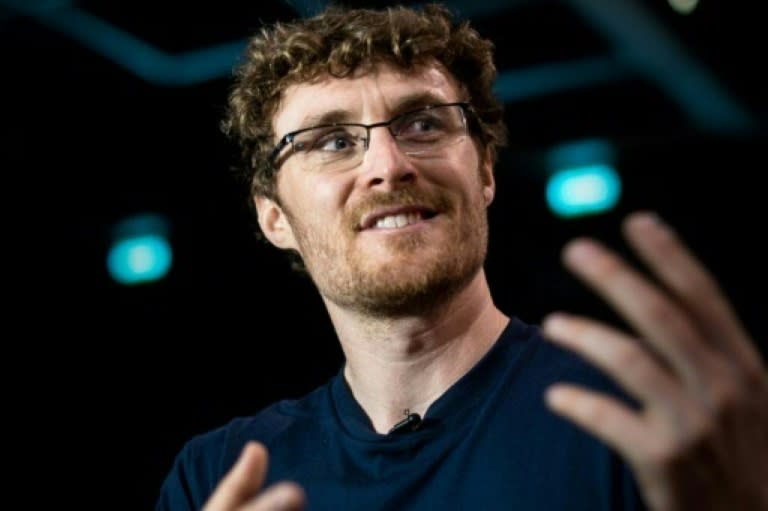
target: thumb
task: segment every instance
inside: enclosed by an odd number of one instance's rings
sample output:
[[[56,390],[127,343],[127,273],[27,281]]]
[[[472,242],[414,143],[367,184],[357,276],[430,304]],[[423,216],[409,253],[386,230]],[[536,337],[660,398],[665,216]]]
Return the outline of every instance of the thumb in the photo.
[[[243,449],[237,462],[223,478],[204,507],[204,511],[226,511],[234,509],[253,497],[261,487],[265,477],[268,461],[268,454],[266,449],[262,444],[255,442],[248,442]]]

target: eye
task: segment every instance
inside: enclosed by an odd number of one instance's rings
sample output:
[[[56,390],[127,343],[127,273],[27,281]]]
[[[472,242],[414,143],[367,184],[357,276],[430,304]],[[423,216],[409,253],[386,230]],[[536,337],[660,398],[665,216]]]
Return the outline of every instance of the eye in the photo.
[[[347,152],[353,149],[359,142],[362,137],[351,130],[344,127],[335,126],[310,129],[303,132],[292,141],[295,152],[303,152],[320,154],[327,153],[336,153]]]
[[[315,150],[326,152],[341,152],[350,150],[356,146],[359,138],[344,130],[337,130],[329,133],[321,134],[314,142],[311,147]]]
[[[407,123],[404,127],[404,132],[425,133],[440,128],[440,124],[439,120],[432,116],[424,115],[419,116],[419,117],[408,119]]]
[[[445,121],[439,116],[431,112],[420,112],[420,113],[404,117],[397,129],[397,133],[399,137],[419,139],[423,139],[438,136],[446,131]]]

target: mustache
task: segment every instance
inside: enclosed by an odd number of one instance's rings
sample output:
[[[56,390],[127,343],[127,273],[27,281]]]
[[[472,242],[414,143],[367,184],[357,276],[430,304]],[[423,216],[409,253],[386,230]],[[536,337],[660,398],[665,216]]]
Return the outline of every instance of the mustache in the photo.
[[[355,206],[348,212],[346,222],[351,229],[356,229],[363,217],[374,210],[390,207],[416,206],[428,209],[435,213],[442,213],[451,212],[454,208],[453,202],[445,192],[437,190],[432,192],[411,188],[404,189],[387,192],[380,192],[368,196]]]

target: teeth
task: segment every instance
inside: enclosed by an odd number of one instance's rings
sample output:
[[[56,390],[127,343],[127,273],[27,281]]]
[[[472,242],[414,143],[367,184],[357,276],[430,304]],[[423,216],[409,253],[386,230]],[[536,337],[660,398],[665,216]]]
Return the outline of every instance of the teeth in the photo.
[[[399,228],[417,222],[422,219],[420,213],[409,213],[405,214],[391,215],[380,218],[376,221],[375,228]]]

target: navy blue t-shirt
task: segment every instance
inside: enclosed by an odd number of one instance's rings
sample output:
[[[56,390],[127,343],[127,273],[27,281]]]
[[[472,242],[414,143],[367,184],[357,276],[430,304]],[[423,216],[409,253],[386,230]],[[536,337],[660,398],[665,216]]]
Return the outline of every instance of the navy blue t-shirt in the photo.
[[[631,474],[618,456],[601,442],[549,411],[542,400],[546,387],[557,381],[575,382],[616,395],[617,391],[609,381],[579,358],[542,339],[538,329],[514,318],[490,351],[476,365],[429,407],[418,430],[397,434],[376,433],[362,408],[355,400],[341,372],[325,385],[299,400],[281,401],[250,417],[237,418],[222,427],[191,439],[182,449],[163,485],[156,511],[199,510],[250,439],[264,443],[271,454],[266,485],[287,479],[299,483],[306,492],[309,510],[574,510],[595,511],[644,509]]]

